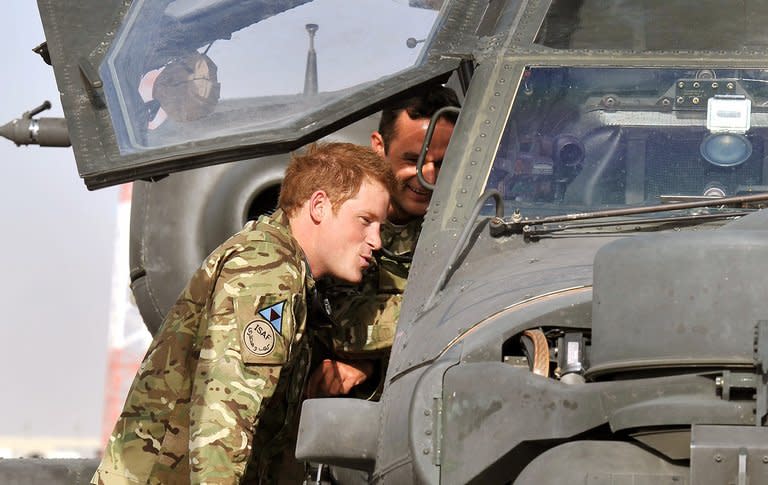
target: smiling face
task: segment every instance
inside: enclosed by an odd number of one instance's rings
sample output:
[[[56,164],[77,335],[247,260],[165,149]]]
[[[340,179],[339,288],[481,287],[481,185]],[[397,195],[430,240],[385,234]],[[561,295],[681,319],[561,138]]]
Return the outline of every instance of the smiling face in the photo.
[[[400,224],[425,215],[433,192],[425,188],[419,183],[416,173],[416,165],[430,120],[426,118],[411,119],[404,109],[396,118],[394,135],[385,151],[383,138],[378,131],[371,134],[371,145],[374,150],[389,161],[398,184],[391,197],[388,218],[392,222]],[[427,182],[434,184],[437,176],[454,127],[453,123],[445,119],[441,118],[436,125],[423,168],[423,176]]]
[[[373,252],[381,247],[380,232],[380,225],[386,218],[389,201],[389,191],[380,183],[365,179],[356,195],[342,203],[334,212],[329,204],[324,209],[324,214],[318,228],[320,232],[316,249],[316,265],[312,266],[313,273],[332,276],[349,282],[356,283],[361,281],[363,272],[370,264]]]

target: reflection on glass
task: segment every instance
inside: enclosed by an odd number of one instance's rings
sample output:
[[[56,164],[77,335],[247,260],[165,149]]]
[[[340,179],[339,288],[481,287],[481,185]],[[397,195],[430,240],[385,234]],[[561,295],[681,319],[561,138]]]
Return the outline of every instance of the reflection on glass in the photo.
[[[614,68],[529,68],[524,73],[487,182],[487,188],[496,188],[503,194],[507,213],[519,208],[525,216],[534,217],[642,205],[654,205],[671,198],[728,196],[768,190],[768,159],[765,148],[768,131],[768,72],[756,70],[705,70]],[[737,116],[748,117],[740,122],[733,121]],[[711,123],[719,117],[728,123]]]
[[[283,126],[369,85],[418,64],[437,17],[436,2],[418,2],[414,5],[396,0],[286,0],[279,2],[268,0],[135,0],[100,70],[108,105],[121,152],[125,153]],[[414,46],[407,39],[418,39]]]

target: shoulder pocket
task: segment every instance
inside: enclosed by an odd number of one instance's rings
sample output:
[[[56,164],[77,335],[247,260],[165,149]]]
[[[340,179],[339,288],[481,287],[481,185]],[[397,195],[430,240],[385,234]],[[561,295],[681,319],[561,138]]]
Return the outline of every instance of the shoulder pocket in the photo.
[[[291,305],[290,298],[286,299],[278,296],[260,295],[238,296],[235,300],[235,315],[238,327],[240,350],[242,359],[245,364],[261,364],[280,365],[287,362],[290,337],[288,333],[291,329],[287,328],[290,318],[287,318],[291,311]]]
[[[379,292],[390,293],[403,293],[406,285],[409,271],[409,267],[403,264],[382,258],[379,262],[380,266],[379,277]]]

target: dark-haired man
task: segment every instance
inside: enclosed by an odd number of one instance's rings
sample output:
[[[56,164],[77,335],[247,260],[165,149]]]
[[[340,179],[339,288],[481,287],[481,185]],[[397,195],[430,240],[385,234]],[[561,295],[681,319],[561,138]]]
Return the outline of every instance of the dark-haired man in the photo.
[[[315,147],[290,162],[279,198],[279,211],[246,224],[245,228],[216,249],[192,278],[161,326],[141,365],[92,483],[99,484],[239,484],[248,466],[248,481],[272,483],[278,457],[290,440],[308,372],[314,330],[307,323],[307,314],[314,294],[315,278],[327,276],[358,283],[380,245],[380,225],[386,217],[390,190],[394,183],[389,167],[372,150],[343,142]]]
[[[438,85],[428,87],[400,98],[383,110],[378,131],[371,134],[371,147],[389,163],[398,183],[392,192],[386,220],[381,229],[382,249],[376,253],[375,264],[366,271],[362,285],[353,286],[337,285],[327,291],[337,329],[334,344],[336,354],[348,363],[326,360],[311,376],[307,394],[311,397],[349,392],[354,383],[361,380],[360,372],[369,375],[377,371],[382,374],[384,369],[371,359],[378,357],[388,358],[399,316],[403,293],[410,268],[410,262],[432,194],[431,190],[424,188],[417,179],[416,165],[432,115],[445,106],[460,107],[458,98],[452,89]],[[457,117],[456,113],[447,113],[437,121],[423,167],[425,181],[435,184]],[[374,391],[382,379],[369,379]],[[363,395],[370,390],[361,390]]]

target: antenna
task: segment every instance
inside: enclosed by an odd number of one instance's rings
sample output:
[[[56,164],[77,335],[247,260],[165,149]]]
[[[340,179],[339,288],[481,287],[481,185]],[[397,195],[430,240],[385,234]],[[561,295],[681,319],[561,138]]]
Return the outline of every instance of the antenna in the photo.
[[[305,27],[309,35],[309,47],[308,51],[305,75],[304,94],[305,96],[314,95],[318,93],[317,61],[316,52],[314,46],[314,38],[315,34],[319,28],[318,24],[308,23]]]

